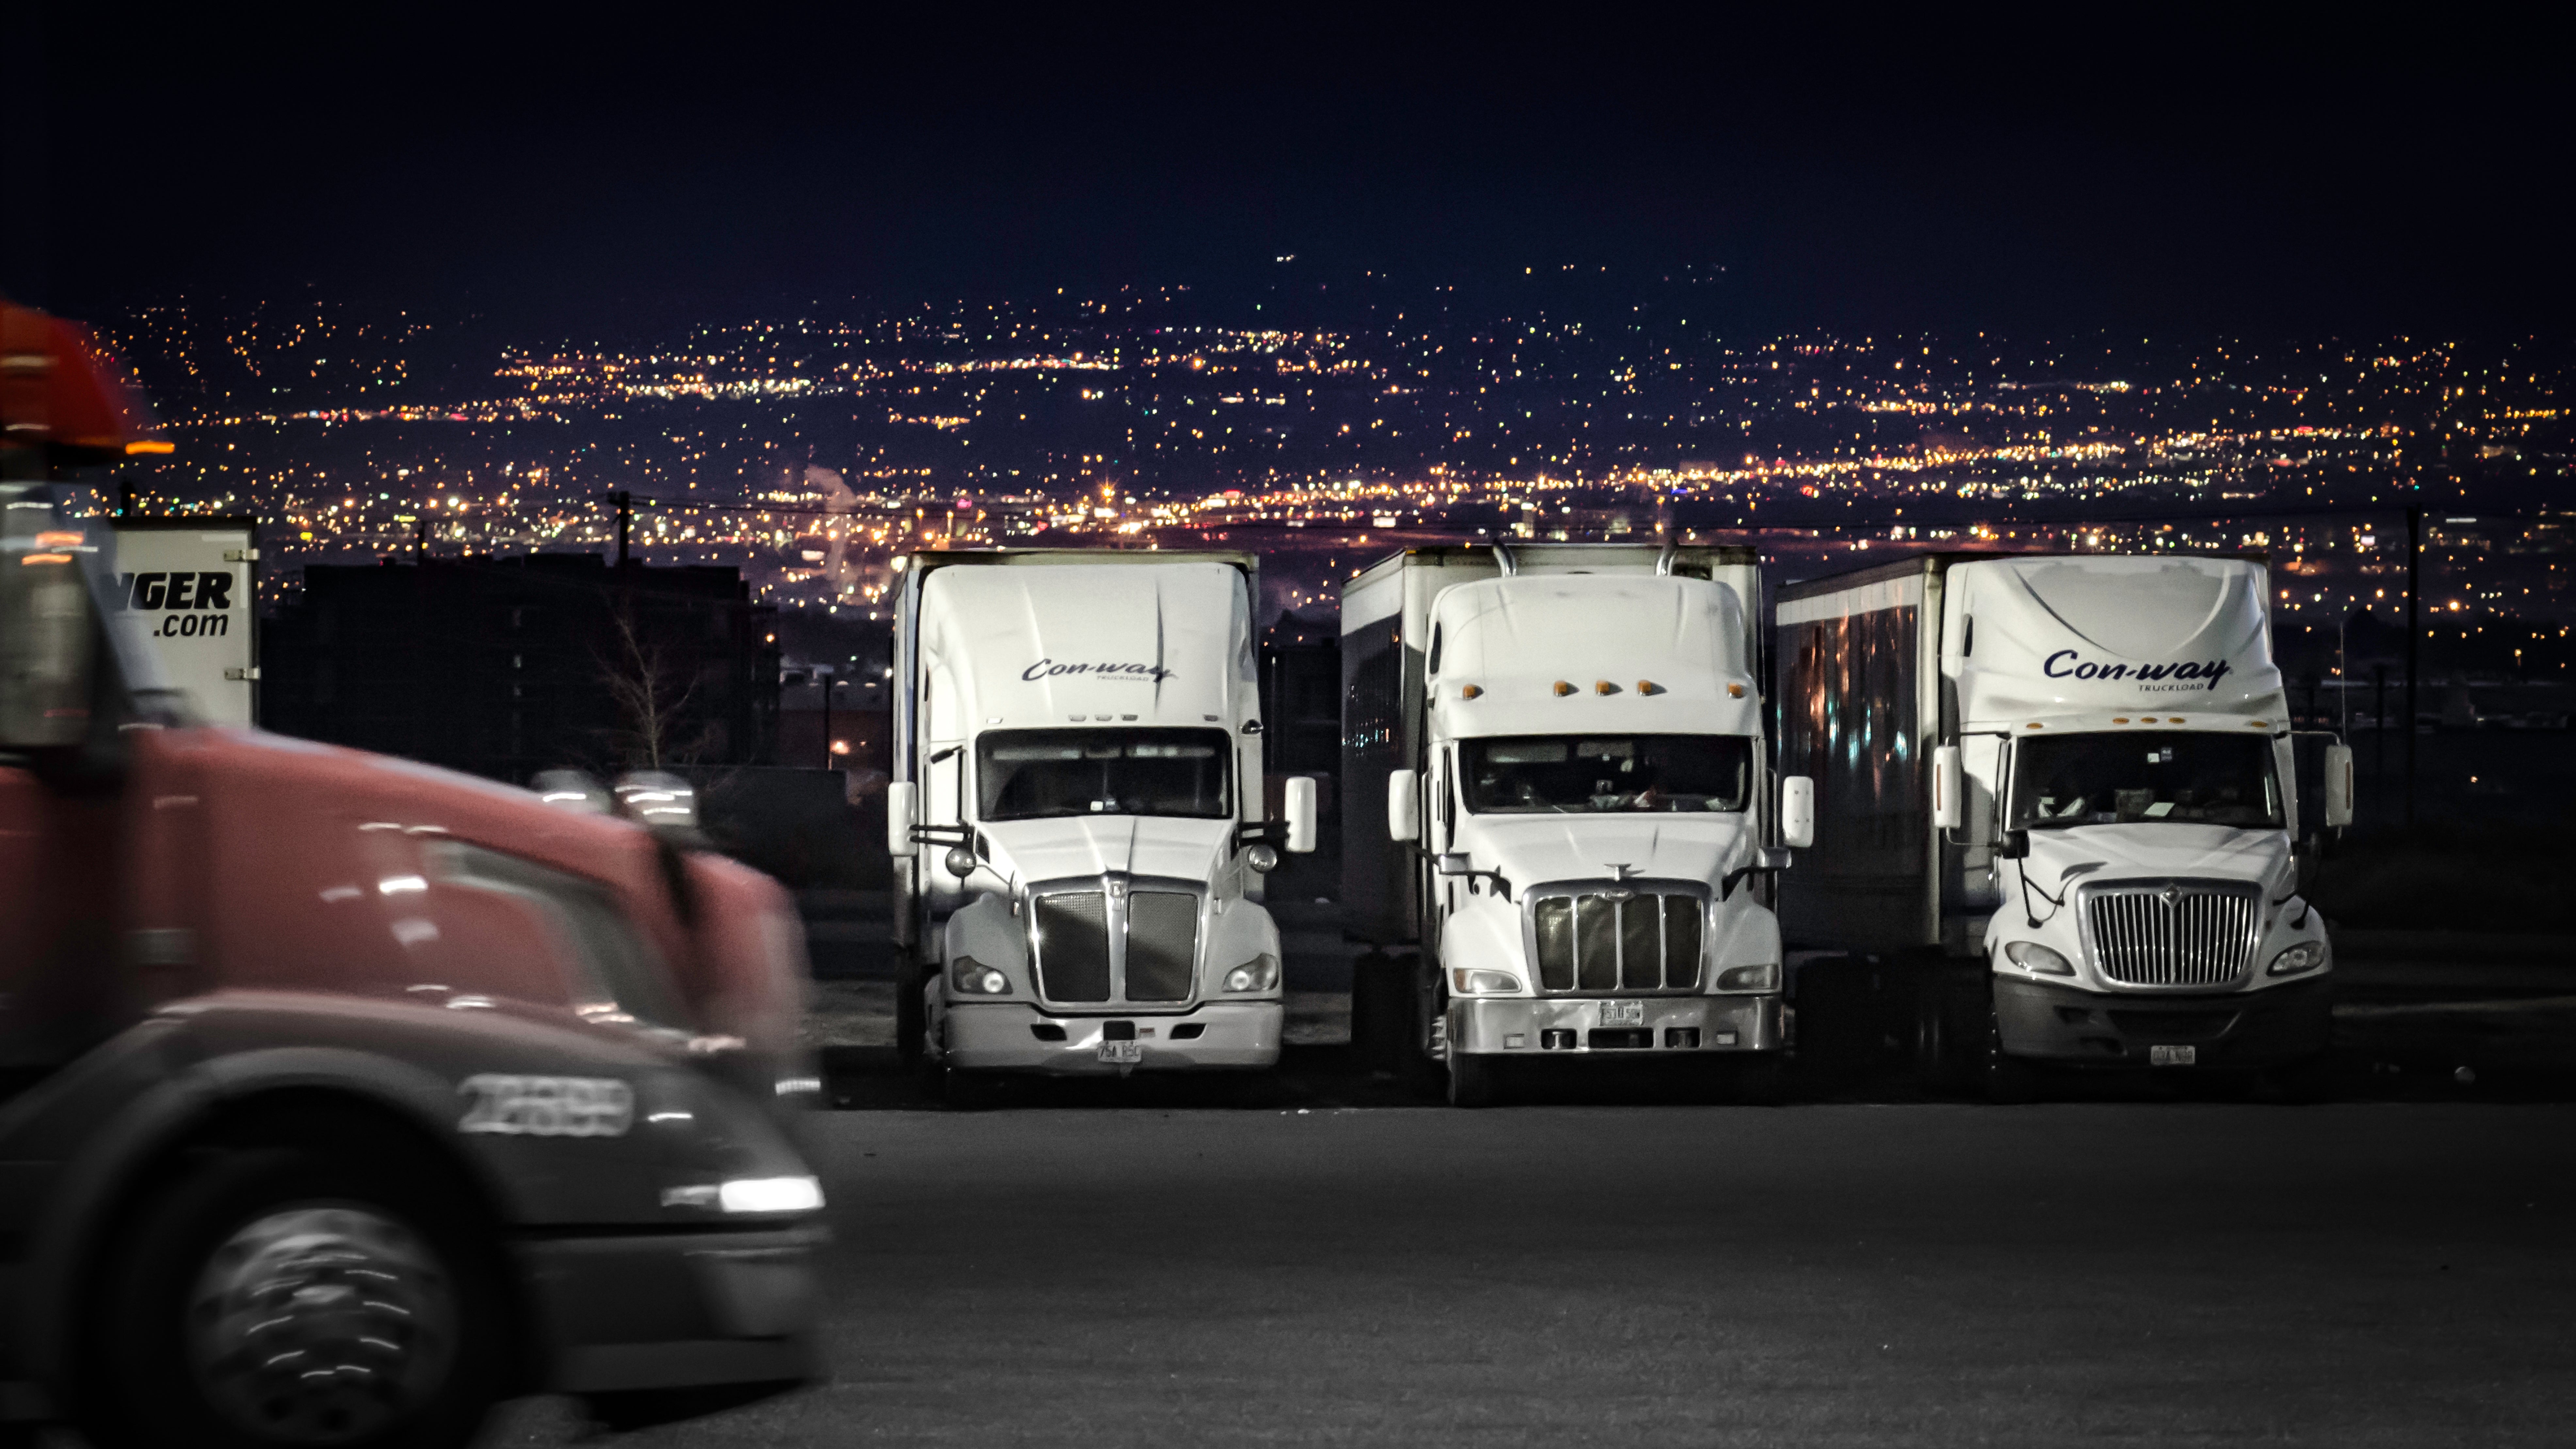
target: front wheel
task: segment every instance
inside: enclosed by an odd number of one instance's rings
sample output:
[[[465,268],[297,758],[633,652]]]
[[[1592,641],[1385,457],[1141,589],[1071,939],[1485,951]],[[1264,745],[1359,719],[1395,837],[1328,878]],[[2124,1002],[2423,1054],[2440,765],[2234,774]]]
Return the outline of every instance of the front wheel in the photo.
[[[1451,1105],[1463,1108],[1479,1108],[1495,1104],[1499,1096],[1495,1065],[1482,1055],[1452,1051],[1447,1059],[1446,1099]]]
[[[509,1336],[496,1248],[457,1189],[429,1174],[347,1153],[263,1147],[218,1158],[143,1208],[105,1280],[89,1361],[97,1391],[92,1437],[110,1445],[332,1446],[336,1449],[455,1449],[474,1440],[503,1386]]]
[[[925,990],[928,982],[908,948],[897,947],[895,953],[895,998],[894,1003],[895,1043],[900,1063],[907,1067],[917,1066],[923,1060],[926,1025]]]
[[[2026,1104],[2037,1101],[2044,1095],[2046,1083],[2040,1067],[2006,1053],[2002,1044],[1998,1016],[1989,1002],[1982,1062],[1982,1085],[1988,1102],[2000,1105]]]

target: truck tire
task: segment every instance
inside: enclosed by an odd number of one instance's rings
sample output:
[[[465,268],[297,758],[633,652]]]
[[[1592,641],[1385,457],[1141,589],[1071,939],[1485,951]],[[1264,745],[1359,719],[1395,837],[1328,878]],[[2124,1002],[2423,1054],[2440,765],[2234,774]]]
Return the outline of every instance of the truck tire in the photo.
[[[1454,1107],[1481,1108],[1495,1104],[1500,1096],[1495,1065],[1480,1054],[1452,1052],[1448,1057],[1445,1087],[1446,1100]]]
[[[1969,1005],[1983,1005],[1972,985],[1957,979],[1959,973],[1941,969],[1923,971],[1919,983],[1914,1041],[1917,1082],[1927,1096],[1947,1097],[1967,1094],[1975,1089],[1983,1041],[1973,1025],[1975,1017]]]
[[[916,1066],[923,1058],[927,1014],[923,995],[928,982],[908,949],[899,947],[895,951],[895,997],[894,1001],[895,1043],[900,1063],[907,1067]]]
[[[2332,1100],[2338,1085],[2337,1062],[2331,1053],[2320,1053],[2302,1060],[2266,1070],[2261,1075],[2261,1081],[2275,1100],[2288,1104],[2311,1105]]]
[[[1999,1021],[1990,1001],[1982,1055],[1982,1086],[1987,1102],[1999,1105],[2021,1105],[2041,1100],[2046,1084],[2041,1068],[2006,1053],[2001,1045]]]
[[[499,1249],[460,1190],[436,1172],[380,1154],[258,1147],[221,1155],[145,1204],[120,1238],[118,1256],[101,1273],[85,1376],[96,1387],[84,1428],[104,1446],[186,1445],[225,1449],[324,1444],[352,1449],[456,1449],[475,1440],[505,1384],[511,1339]]]
[[[1790,1062],[1782,1052],[1765,1052],[1740,1058],[1732,1063],[1731,1098],[1737,1104],[1757,1106],[1779,1106],[1788,1100]]]

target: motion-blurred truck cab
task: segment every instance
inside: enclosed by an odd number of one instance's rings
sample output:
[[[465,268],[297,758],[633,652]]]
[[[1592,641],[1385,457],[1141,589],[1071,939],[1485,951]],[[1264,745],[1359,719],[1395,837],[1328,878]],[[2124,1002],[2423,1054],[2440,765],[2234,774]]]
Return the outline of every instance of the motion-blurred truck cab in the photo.
[[[821,1192],[791,1137],[814,1081],[797,1044],[802,943],[781,891],[766,878],[622,819],[545,805],[535,794],[421,766],[190,719],[114,591],[113,534],[66,516],[21,447],[0,487],[0,1442],[63,1419],[100,1444],[457,1444],[473,1438],[496,1400],[542,1390],[586,1395],[601,1419],[634,1423],[812,1375],[810,1270]]]

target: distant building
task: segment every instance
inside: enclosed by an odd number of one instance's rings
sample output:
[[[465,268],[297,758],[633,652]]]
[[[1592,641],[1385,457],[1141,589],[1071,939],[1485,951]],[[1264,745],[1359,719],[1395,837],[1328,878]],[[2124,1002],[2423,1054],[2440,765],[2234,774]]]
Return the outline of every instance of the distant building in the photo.
[[[573,766],[605,775],[632,768],[686,769],[772,763],[779,703],[774,609],[751,601],[747,586],[733,567],[612,567],[597,554],[568,554],[305,569],[303,602],[267,627],[263,643],[264,724],[282,733],[412,758],[518,784],[545,768]]]

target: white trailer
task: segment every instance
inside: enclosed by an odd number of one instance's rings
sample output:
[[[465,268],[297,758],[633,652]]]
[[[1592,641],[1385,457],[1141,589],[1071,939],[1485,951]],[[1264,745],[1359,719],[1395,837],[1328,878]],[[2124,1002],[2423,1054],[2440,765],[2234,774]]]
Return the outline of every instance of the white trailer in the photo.
[[[1284,987],[1279,931],[1259,901],[1261,875],[1277,865],[1277,848],[1312,850],[1314,781],[1290,781],[1284,821],[1262,820],[1261,726],[1254,644],[1255,558],[1241,553],[1006,550],[919,553],[897,561],[902,584],[895,642],[893,771],[888,826],[896,878],[899,1036],[951,1092],[970,1092],[987,1073],[1122,1074],[1135,1070],[1271,1068],[1282,1046]]]
[[[1343,587],[1345,918],[1349,931],[1376,946],[1354,969],[1354,1033],[1383,1066],[1442,1070],[1449,1100],[1471,1106],[1494,1098],[1499,1063],[1683,1057],[1734,1064],[1748,1093],[1772,1095],[1793,1033],[1769,888],[1789,856],[1775,844],[1756,652],[1760,586],[1751,550],[1640,545],[1502,545],[1411,549],[1365,570]],[[1779,839],[1803,845],[1805,781],[1782,781]]]
[[[256,521],[238,517],[114,518],[116,603],[136,616],[172,687],[184,694],[192,717],[210,724],[248,726],[258,723],[258,663],[256,565],[259,556]]]
[[[1928,1084],[2023,1100],[2041,1088],[2049,1066],[2264,1070],[2306,1084],[2328,1041],[2331,954],[2323,921],[2298,895],[2298,860],[2320,832],[2350,819],[2350,751],[2320,737],[2320,809],[2302,829],[2298,761],[2270,638],[2265,563],[2249,557],[1936,554],[1779,588],[1775,612],[1782,766],[1816,778],[1816,850],[1782,892],[1782,922],[1791,942],[1912,962],[1910,1001],[1918,1064]]]

